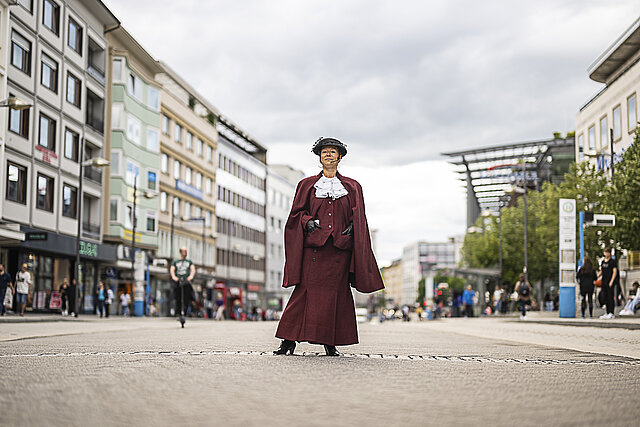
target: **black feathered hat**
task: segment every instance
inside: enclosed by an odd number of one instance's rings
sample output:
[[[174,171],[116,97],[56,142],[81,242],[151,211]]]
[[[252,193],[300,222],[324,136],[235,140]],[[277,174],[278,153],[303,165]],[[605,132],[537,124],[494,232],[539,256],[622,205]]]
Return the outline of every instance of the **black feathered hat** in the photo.
[[[343,157],[347,155],[347,146],[337,139],[328,137],[329,138],[321,137],[314,143],[312,150],[313,153],[319,156],[323,147],[329,146],[334,147],[338,150],[339,154]]]

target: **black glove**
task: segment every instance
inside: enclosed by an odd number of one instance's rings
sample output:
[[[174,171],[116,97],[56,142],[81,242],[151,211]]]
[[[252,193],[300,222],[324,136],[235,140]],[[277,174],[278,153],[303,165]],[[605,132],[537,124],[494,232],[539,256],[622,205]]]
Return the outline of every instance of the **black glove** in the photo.
[[[355,287],[355,273],[349,272],[348,275],[348,283],[351,287]]]
[[[312,219],[307,222],[305,227],[307,233],[311,233],[317,229],[322,228],[315,222],[316,221]]]
[[[341,233],[342,235],[353,236],[353,222],[351,221],[348,227]]]

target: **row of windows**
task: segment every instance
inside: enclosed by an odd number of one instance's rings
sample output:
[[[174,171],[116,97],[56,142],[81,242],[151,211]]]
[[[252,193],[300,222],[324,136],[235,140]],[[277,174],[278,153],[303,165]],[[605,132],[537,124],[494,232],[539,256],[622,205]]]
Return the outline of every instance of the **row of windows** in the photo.
[[[136,206],[134,219],[134,209],[132,203],[124,203],[125,210],[124,213],[124,225],[125,229],[133,230],[134,220],[135,222],[135,229],[139,230],[140,225],[138,221],[140,214],[140,207]],[[155,210],[146,210],[145,215],[145,219],[144,230],[151,232],[157,232],[157,214]],[[115,198],[110,200],[109,220],[113,222],[121,223],[120,214],[119,216],[121,200],[119,199]]]
[[[184,129],[183,126],[178,123],[174,123],[174,141],[179,144],[184,143],[186,149],[195,152],[198,156],[206,158],[208,162],[213,163],[213,147],[199,138],[194,136],[191,132]],[[172,120],[167,116],[163,114],[162,129],[163,134],[169,136]]]
[[[160,111],[160,93],[159,89],[151,85],[147,85],[146,89],[146,101],[143,96],[143,91],[145,84],[141,78],[133,72],[129,71],[126,82],[128,93],[138,101],[144,104],[154,111]],[[112,73],[114,82],[124,83],[123,74],[125,60],[121,58],[117,58],[113,60],[113,69]]]
[[[26,204],[27,200],[27,167],[22,166],[11,162],[7,162],[6,188],[5,195],[6,200],[22,204]],[[53,212],[55,196],[55,179],[39,172],[36,178],[36,189],[37,193],[36,204],[37,209]],[[77,218],[77,188],[66,183],[63,183],[62,198],[63,203],[62,208],[62,215],[73,219]]]
[[[265,244],[265,233],[249,227],[240,224],[234,221],[223,218],[217,218],[217,231],[218,233],[235,237],[261,244]]]
[[[180,198],[174,196],[172,203],[172,215],[175,217],[189,219],[204,218],[205,227],[211,227],[212,211],[198,205],[193,205],[188,201],[181,201]],[[168,194],[165,192],[160,192],[160,208],[162,212],[168,212]],[[181,215],[181,211],[183,211],[184,215]]]
[[[173,178],[177,180],[182,180],[187,184],[193,186],[199,190],[204,190],[205,194],[212,195],[213,187],[213,181],[211,177],[206,177],[200,172],[195,171],[190,167],[185,165],[183,166],[179,160],[170,158],[168,155],[163,153],[161,157],[161,171],[168,175],[169,173],[169,164],[171,160],[173,163]]]
[[[280,271],[275,271],[271,270],[270,273],[270,282],[273,283],[277,284],[282,283],[282,272]]]
[[[227,157],[221,154],[220,153],[218,167],[235,176],[255,187],[261,190],[265,190],[265,180],[259,177],[248,170]]]
[[[145,176],[139,164],[129,158],[125,159],[124,176],[126,184],[134,188],[134,184],[138,190],[143,189],[142,184],[145,184],[146,189],[154,192],[158,190],[158,185],[157,172],[154,170],[148,169]],[[111,176],[123,176],[121,163],[122,152],[113,150],[111,156]],[[144,182],[140,181],[145,178]]]
[[[591,124],[587,130],[587,149],[594,151],[609,147],[610,141],[609,115],[607,114],[600,118],[599,123],[599,139],[596,138],[596,124]],[[627,130],[630,134],[636,127],[638,122],[637,113],[637,105],[636,94],[634,93],[628,97],[626,102]],[[622,105],[618,104],[612,109],[613,141],[616,141],[622,137],[622,129],[623,125],[622,120]],[[585,150],[584,140],[585,136],[582,132],[578,137],[578,145],[580,153]]]
[[[232,251],[228,251],[224,249],[217,249],[217,264],[252,270],[259,270],[264,271],[265,267],[265,262],[264,258],[260,258],[256,259],[249,255]]]
[[[289,209],[291,201],[291,197],[288,196],[272,188],[268,189],[268,198],[270,205],[277,206],[284,209]]]
[[[265,209],[264,205],[259,204],[245,197],[223,187],[218,186],[218,200],[224,202],[228,203],[239,208],[260,216],[263,217],[265,216]]]

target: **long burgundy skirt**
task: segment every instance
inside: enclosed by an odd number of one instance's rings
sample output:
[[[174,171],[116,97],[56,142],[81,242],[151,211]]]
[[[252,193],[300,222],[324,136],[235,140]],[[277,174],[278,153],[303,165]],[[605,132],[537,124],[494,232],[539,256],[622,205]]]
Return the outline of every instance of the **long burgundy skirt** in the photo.
[[[302,261],[303,265],[301,283],[296,286],[280,320],[276,333],[276,337],[293,341],[305,341],[316,344],[337,345],[358,344],[358,335],[353,297],[348,282],[348,275],[352,252],[338,249],[333,246],[331,237],[326,244],[319,248],[308,247],[304,249]]]

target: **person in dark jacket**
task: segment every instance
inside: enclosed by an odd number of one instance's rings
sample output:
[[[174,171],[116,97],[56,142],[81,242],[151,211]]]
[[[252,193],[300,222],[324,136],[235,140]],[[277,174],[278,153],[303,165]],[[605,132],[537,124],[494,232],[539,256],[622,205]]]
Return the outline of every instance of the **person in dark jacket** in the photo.
[[[320,159],[323,169],[320,174],[303,179],[298,184],[290,214],[285,227],[285,260],[283,287],[296,286],[282,315],[275,335],[283,340],[275,354],[293,354],[297,341],[324,345],[326,354],[330,356],[340,355],[335,346],[357,344],[358,337],[354,303],[349,285],[366,294],[385,288],[372,250],[361,185],[356,181],[337,172],[338,164],[347,153],[346,146],[335,138],[319,138],[311,149]]]
[[[590,318],[593,318],[593,305],[594,283],[597,278],[591,259],[588,256],[584,258],[582,266],[578,270],[577,277],[580,288],[580,293],[582,301],[581,308],[581,317],[585,319],[586,306],[588,302],[588,305]]]

